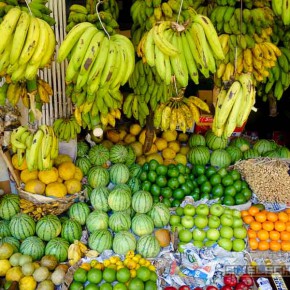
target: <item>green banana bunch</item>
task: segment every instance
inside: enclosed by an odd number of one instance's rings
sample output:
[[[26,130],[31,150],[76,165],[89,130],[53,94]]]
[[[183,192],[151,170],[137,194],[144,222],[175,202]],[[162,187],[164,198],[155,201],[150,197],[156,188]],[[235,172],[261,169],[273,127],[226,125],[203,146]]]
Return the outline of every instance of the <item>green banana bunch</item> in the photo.
[[[55,134],[60,141],[64,141],[68,142],[73,139],[77,138],[77,133],[78,135],[81,131],[81,127],[77,122],[74,116],[73,115],[68,118],[60,118],[55,120],[53,124],[53,129],[55,133]]]
[[[282,21],[284,25],[290,25],[290,1],[288,0],[275,0],[271,1],[273,11],[276,16],[281,17]]]
[[[0,106],[4,106],[6,103],[7,96],[7,92],[9,85],[7,82],[4,82],[0,88]]]

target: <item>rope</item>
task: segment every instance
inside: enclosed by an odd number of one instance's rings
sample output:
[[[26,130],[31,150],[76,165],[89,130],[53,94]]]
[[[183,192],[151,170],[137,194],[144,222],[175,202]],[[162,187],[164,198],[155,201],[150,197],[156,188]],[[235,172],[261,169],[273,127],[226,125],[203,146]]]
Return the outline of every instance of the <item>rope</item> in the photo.
[[[96,12],[101,25],[104,31],[107,35],[110,40],[110,36],[105,27],[103,24],[103,23],[100,17],[98,9],[99,5],[103,3],[103,1],[101,0],[99,0],[97,4],[96,5]]]

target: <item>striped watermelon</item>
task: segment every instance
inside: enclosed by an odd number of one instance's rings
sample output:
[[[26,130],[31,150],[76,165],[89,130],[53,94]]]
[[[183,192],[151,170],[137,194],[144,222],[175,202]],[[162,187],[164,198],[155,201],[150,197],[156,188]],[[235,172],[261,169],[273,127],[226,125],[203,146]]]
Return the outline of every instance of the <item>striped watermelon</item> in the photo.
[[[258,151],[252,148],[251,148],[249,149],[248,149],[244,151],[243,152],[243,158],[246,159],[250,159],[259,157],[260,155]]]
[[[132,193],[134,193],[141,189],[141,182],[139,178],[135,177],[131,177],[128,181],[127,184],[130,188]]]
[[[96,188],[91,192],[90,201],[91,203],[94,208],[94,209],[99,210],[105,211],[105,212],[109,211],[110,208],[108,204],[108,199],[109,193],[110,193],[108,188],[104,186],[101,186]]]
[[[127,146],[126,146],[128,153],[125,163],[128,167],[129,166],[135,163],[136,159],[136,154],[133,148],[129,145]]]
[[[82,228],[79,222],[75,220],[71,219],[67,219],[63,224],[61,230],[61,237],[65,239],[70,243],[72,243],[76,240],[80,240],[82,235]]]
[[[210,158],[210,150],[205,146],[200,145],[192,148],[188,151],[187,156],[189,162],[194,165],[205,165],[209,162]]]
[[[254,149],[259,152],[260,155],[264,155],[267,152],[273,150],[273,148],[272,144],[269,140],[265,139],[261,139],[257,140],[253,146],[253,150]]]
[[[204,146],[206,145],[205,137],[203,135],[199,134],[192,134],[189,139],[188,144],[190,148],[201,145]]]
[[[210,159],[210,163],[212,166],[219,167],[228,167],[231,163],[231,157],[229,153],[224,149],[217,149],[212,151]]]
[[[129,165],[129,169],[130,177],[137,177],[137,179],[140,175],[142,171],[142,166],[136,163],[134,165],[133,163],[130,167]]]
[[[68,212],[70,219],[73,219],[77,221],[82,225],[85,225],[86,221],[87,218],[90,212],[90,209],[88,205],[84,202],[76,202],[78,203],[74,203],[69,209],[69,212]]]
[[[233,164],[238,161],[242,159],[243,155],[242,151],[237,147],[232,145],[228,145],[230,146],[227,146],[225,150],[230,154],[231,158],[231,163]]]
[[[278,150],[270,150],[272,151],[268,151],[263,154],[263,157],[278,158],[280,158],[280,155]]]
[[[121,255],[125,255],[128,251],[135,251],[136,247],[136,241],[135,236],[131,233],[127,231],[121,231],[115,235],[113,242],[113,251],[117,254]]]
[[[56,237],[48,242],[45,248],[45,255],[53,255],[58,261],[59,262],[64,262],[67,260],[68,256],[69,242],[63,238],[59,237]]]
[[[116,184],[114,187],[114,189],[120,189],[125,190],[129,192],[130,192],[131,196],[132,194],[131,189],[129,185],[124,183],[118,183],[120,184]]]
[[[138,241],[137,242],[137,252],[143,256],[145,258],[152,258],[156,257],[159,254],[160,250],[160,245],[157,239],[152,235],[145,235],[141,237],[140,237]]]
[[[0,220],[0,238],[2,238],[6,237],[11,236],[11,233],[9,227],[9,221],[5,220]]]
[[[109,149],[107,149],[104,145],[100,144],[98,144],[94,146],[89,150],[88,156],[91,161],[92,164],[95,165],[99,166],[104,164],[109,160],[110,154]]]
[[[109,170],[110,174],[110,179],[112,183],[117,184],[125,184],[129,179],[129,171],[128,167],[124,164],[120,163],[115,163],[117,164],[112,165]]]
[[[20,242],[17,238],[10,236],[6,237],[2,237],[4,238],[0,239],[0,247],[3,243],[7,243],[11,245],[12,245],[14,253],[19,252],[20,246]]]
[[[229,145],[233,145],[237,147],[243,152],[246,150],[248,150],[250,147],[250,143],[246,138],[240,137],[236,137],[231,140]]]
[[[228,143],[228,139],[221,136],[221,137],[216,136],[212,131],[213,130],[208,130],[205,135],[206,144],[208,148],[212,150],[221,149],[225,149]]]
[[[84,176],[86,176],[87,175],[89,171],[92,166],[90,159],[86,156],[82,157],[78,157],[75,162],[76,166],[80,168]]]
[[[59,219],[62,225],[67,219],[68,221],[69,217],[67,216],[61,216]]]
[[[115,211],[120,211],[125,210],[129,208],[131,204],[131,193],[121,188],[114,188],[110,193],[108,199],[108,203],[111,209]]]
[[[132,227],[131,225],[132,230],[136,235],[141,236],[151,234],[154,230],[154,223],[151,217],[146,214],[138,214],[136,215],[135,215],[132,221]]]
[[[90,248],[99,252],[100,253],[101,253],[105,250],[108,250],[112,248],[113,240],[113,238],[111,232],[108,230],[97,230],[90,235],[88,240],[88,244]]]
[[[149,192],[142,190],[138,190],[140,191],[135,192],[132,197],[132,207],[136,213],[145,213],[149,212],[152,207],[153,203],[153,199],[151,194]]]
[[[86,226],[89,232],[91,233],[97,230],[106,229],[108,229],[109,223],[109,217],[107,213],[103,211],[99,210],[93,210],[88,216],[86,222]]]
[[[90,185],[86,184],[82,184],[82,190],[86,190],[86,193],[89,198],[90,198],[91,194],[91,193],[93,190],[93,189]]]
[[[128,155],[128,151],[126,147],[124,145],[118,144],[114,144],[110,149],[110,161],[113,163],[125,163]]]
[[[109,218],[109,226],[112,231],[117,232],[123,231],[127,231],[130,229],[131,225],[131,219],[130,214],[122,211],[116,211],[118,212],[114,212]]]
[[[90,148],[89,144],[85,141],[79,141],[77,144],[77,157],[83,157],[88,154]]]
[[[4,219],[5,220],[9,220],[14,216],[20,212],[19,196],[17,195],[11,194],[7,194],[3,196],[0,201],[0,218]]]
[[[9,224],[9,228],[12,235],[14,237],[20,240],[23,240],[28,237],[34,235],[36,230],[36,226],[34,221],[32,217],[31,217],[27,214],[21,213],[16,214],[11,220]]]
[[[279,148],[278,151],[281,158],[290,158],[290,151],[287,147],[283,146]]]
[[[159,203],[154,204],[150,212],[149,211],[149,215],[152,219],[154,223],[155,227],[163,227],[167,225],[168,225],[170,217],[170,212],[167,206],[162,203],[159,202]]]
[[[110,176],[108,170],[100,166],[95,166],[91,168],[90,169],[87,175],[88,183],[91,187],[96,188],[102,186],[106,186],[108,185],[110,180]]]
[[[48,241],[56,237],[61,233],[61,229],[62,227],[61,222],[57,216],[50,214],[43,217],[37,221],[36,226],[36,235],[40,238],[45,241]]]
[[[20,247],[20,253],[24,255],[28,255],[31,256],[34,261],[36,260],[40,260],[44,255],[45,249],[45,245],[43,241],[38,237],[34,236],[32,236],[23,240]]]

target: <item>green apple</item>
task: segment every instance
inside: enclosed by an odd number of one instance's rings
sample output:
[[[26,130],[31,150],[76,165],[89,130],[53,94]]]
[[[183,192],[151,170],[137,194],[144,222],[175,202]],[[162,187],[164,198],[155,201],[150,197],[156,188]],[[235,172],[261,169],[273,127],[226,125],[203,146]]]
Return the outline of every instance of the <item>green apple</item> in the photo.
[[[241,211],[236,209],[233,209],[232,212],[232,214],[234,217],[241,218]]]
[[[182,246],[188,244],[184,242],[179,242],[178,244],[178,248],[177,246],[179,252],[182,253],[184,252],[184,250]]]
[[[210,247],[212,246],[217,242],[212,240],[208,240],[204,242],[205,247]]]
[[[192,233],[193,239],[195,241],[203,241],[206,237],[206,232],[204,230],[197,228],[195,228]]]
[[[205,228],[208,224],[208,217],[204,215],[196,215],[194,219],[194,223],[197,228],[201,229]]]
[[[207,216],[209,213],[209,206],[206,204],[201,204],[197,206],[196,209],[196,214],[198,215],[202,215]]]
[[[177,225],[180,224],[181,220],[181,217],[177,215],[171,215],[170,218],[169,222],[171,226]]]
[[[232,226],[233,228],[243,226],[243,222],[242,218],[234,217],[233,218],[233,225]]]
[[[220,216],[224,213],[225,209],[221,204],[218,204],[216,203],[210,206],[210,214],[214,216]]]
[[[226,226],[232,226],[233,224],[233,216],[228,214],[222,214],[220,218],[221,224],[221,225]]]
[[[233,228],[232,228],[228,226],[222,226],[219,231],[220,231],[220,236],[223,238],[231,239],[233,237],[234,233],[234,232]]]
[[[220,225],[220,220],[218,216],[217,216],[211,215],[213,216],[210,216],[208,220],[208,224],[209,228],[218,228]]]
[[[247,236],[247,231],[245,227],[242,226],[234,228],[234,237],[238,239],[245,239]]]
[[[232,241],[230,239],[224,238],[220,238],[218,241],[218,245],[224,249],[228,251],[231,251],[232,249]]]
[[[181,216],[183,215],[184,211],[185,210],[181,207],[177,207],[175,211],[176,215]]]
[[[227,214],[232,215],[232,212],[233,210],[229,208],[225,207],[224,213],[222,214]]]
[[[193,228],[194,224],[194,218],[192,216],[184,215],[183,217],[182,215],[181,222],[182,226],[188,229]]]
[[[189,242],[192,240],[192,232],[188,229],[183,229],[179,231],[178,234],[179,240],[182,242],[188,243]]]
[[[178,232],[184,228],[181,224],[176,224],[178,225],[175,225],[171,227],[171,231],[173,232],[177,231]]]
[[[219,229],[218,231],[216,228],[211,228],[207,230],[206,235],[206,236],[208,240],[217,241],[219,239],[220,235]]]
[[[202,248],[203,246],[203,242],[201,241],[193,241],[193,245],[198,248]]]
[[[243,239],[234,239],[232,243],[232,247],[233,251],[240,252],[244,250],[245,248],[245,243]]]
[[[191,204],[186,204],[184,207],[184,215],[194,216],[196,211],[195,206]]]

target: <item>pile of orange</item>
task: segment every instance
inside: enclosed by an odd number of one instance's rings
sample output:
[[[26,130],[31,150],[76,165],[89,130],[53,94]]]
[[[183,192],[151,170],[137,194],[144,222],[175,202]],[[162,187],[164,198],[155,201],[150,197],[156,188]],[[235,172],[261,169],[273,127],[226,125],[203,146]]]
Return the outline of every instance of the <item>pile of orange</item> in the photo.
[[[249,246],[251,250],[259,250],[263,251],[267,250],[278,251],[290,251],[290,208],[280,212],[273,212],[265,210],[261,210],[255,206],[251,206],[248,210],[244,210],[241,212],[244,223],[249,226],[248,231],[248,238]]]

